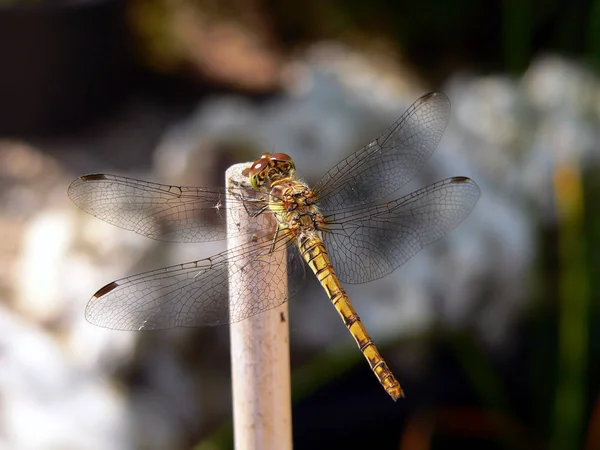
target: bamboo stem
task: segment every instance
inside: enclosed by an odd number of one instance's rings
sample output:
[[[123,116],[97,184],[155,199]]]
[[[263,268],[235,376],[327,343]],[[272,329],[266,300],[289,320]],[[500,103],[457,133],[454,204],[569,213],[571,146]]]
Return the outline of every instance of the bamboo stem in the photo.
[[[230,328],[232,372],[233,408],[235,450],[286,450],[292,448],[290,371],[289,362],[289,346],[288,311],[287,302],[277,307],[232,324]],[[287,275],[286,252],[284,248],[262,257],[261,264],[251,264],[256,255],[249,255],[230,268],[230,314],[235,322],[236,305],[263,302],[266,297],[284,300],[287,296]],[[264,213],[252,219],[243,208],[227,216],[228,232],[237,232],[241,229],[249,231],[240,237],[229,238],[228,245],[230,249],[253,241],[253,233],[264,228],[266,221],[274,227],[275,223],[272,215]],[[231,166],[226,173],[227,187],[243,185],[248,187],[250,196],[252,192],[246,178],[241,173],[244,168],[248,167],[248,163]]]

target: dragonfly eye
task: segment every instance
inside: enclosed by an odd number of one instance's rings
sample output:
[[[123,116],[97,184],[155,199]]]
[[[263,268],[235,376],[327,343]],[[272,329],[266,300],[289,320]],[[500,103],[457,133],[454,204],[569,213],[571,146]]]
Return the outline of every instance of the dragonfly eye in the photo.
[[[266,169],[270,164],[269,160],[263,156],[257,160],[251,165],[251,167],[247,169],[245,174],[248,175],[251,186],[258,191],[265,181],[266,173]]]
[[[278,179],[286,177],[293,176],[295,172],[295,165],[292,159],[289,155],[282,153],[276,153],[270,155],[270,160],[274,170],[272,171],[271,176],[272,180]]]
[[[270,160],[278,162],[290,161],[291,163],[292,159],[289,155],[282,153],[276,153],[274,154],[270,154],[269,157]]]
[[[265,153],[248,168],[244,170],[244,175],[247,175],[253,188],[259,190],[267,182],[271,183],[273,181],[288,177],[293,176],[295,172],[295,166],[293,161],[290,156],[282,153],[271,154]]]

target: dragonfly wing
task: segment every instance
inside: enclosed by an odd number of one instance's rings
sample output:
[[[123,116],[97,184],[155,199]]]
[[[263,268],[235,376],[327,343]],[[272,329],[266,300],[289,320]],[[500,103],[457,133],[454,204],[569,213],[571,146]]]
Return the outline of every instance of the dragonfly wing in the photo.
[[[210,188],[163,185],[129,178],[106,174],[93,174],[80,177],[71,184],[68,190],[68,195],[74,203],[86,212],[114,225],[154,239],[175,242],[200,242],[226,239],[225,219],[226,211],[245,212],[242,189],[227,199],[226,190],[222,188]],[[255,202],[245,207],[259,208],[263,203]]]
[[[329,231],[324,234],[324,239],[333,264],[341,280],[347,283],[363,283],[378,279],[392,272],[425,246],[439,239],[456,226],[468,215],[475,205],[481,193],[476,183],[465,177],[453,177],[433,184],[396,200],[384,204],[353,210],[339,212],[325,217]]]
[[[352,206],[376,201],[394,192],[408,182],[431,155],[439,142],[446,126],[450,111],[450,101],[443,93],[429,93],[419,99],[382,135],[333,167],[315,186],[314,190],[319,197],[319,203],[323,211],[336,211]]]
[[[87,305],[85,315],[87,320],[94,325],[117,330],[152,330],[176,327],[194,327],[220,325],[240,321],[282,304],[287,300],[264,288],[265,280],[278,282],[283,275],[280,269],[282,261],[273,261],[274,256],[270,253],[273,243],[271,234],[248,243],[205,259],[146,272],[109,283],[94,294]],[[247,271],[261,275],[253,283],[237,286],[234,293],[228,283],[229,276],[240,271]],[[288,238],[281,238],[275,244],[276,249],[289,244]],[[229,305],[230,294],[239,300],[237,304]]]
[[[294,244],[288,247],[287,256],[288,284],[289,297],[293,297],[305,288],[307,279],[307,266],[299,250],[298,246]]]

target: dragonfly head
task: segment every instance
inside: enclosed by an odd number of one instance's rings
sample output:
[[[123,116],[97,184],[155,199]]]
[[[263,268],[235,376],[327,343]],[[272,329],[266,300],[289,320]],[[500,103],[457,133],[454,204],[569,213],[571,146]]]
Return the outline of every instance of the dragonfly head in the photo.
[[[264,187],[270,187],[271,183],[277,180],[289,177],[294,176],[295,172],[295,165],[291,157],[286,154],[278,153],[273,154],[265,153],[248,168],[242,173],[249,177],[250,184],[254,189],[259,190]]]

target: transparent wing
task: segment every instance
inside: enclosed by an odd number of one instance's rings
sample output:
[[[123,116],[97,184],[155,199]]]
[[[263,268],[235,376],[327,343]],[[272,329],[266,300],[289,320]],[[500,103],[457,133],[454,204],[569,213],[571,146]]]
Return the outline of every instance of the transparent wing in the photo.
[[[94,325],[119,330],[152,330],[176,327],[193,327],[219,325],[240,321],[282,304],[288,299],[261,288],[264,280],[281,281],[286,274],[281,269],[286,260],[275,260],[279,253],[270,253],[273,243],[271,232],[248,243],[205,259],[146,272],[109,283],[94,294],[87,305],[85,315],[87,320]],[[232,292],[227,279],[239,271],[248,271],[262,275],[253,283],[237,287],[238,292]],[[275,244],[275,249],[288,246],[290,242],[287,236],[282,235]],[[240,299],[251,299],[252,301],[241,300],[230,307],[228,298],[233,294]]]
[[[307,281],[307,276],[309,276],[309,269],[304,260],[299,250],[299,249],[295,242],[294,245],[289,245],[287,251],[288,290],[289,296],[291,299],[305,288]],[[312,272],[310,274],[312,277]]]
[[[228,235],[225,228],[226,210],[243,210],[254,211],[266,204],[256,200],[250,203],[243,201],[245,192],[242,188],[227,199],[226,188],[210,188],[163,185],[129,178],[106,174],[93,174],[80,177],[69,186],[68,195],[74,203],[86,212],[114,225],[157,240],[176,242],[202,242],[226,239]]]
[[[347,283],[363,283],[378,279],[392,272],[425,246],[439,239],[456,226],[468,215],[475,205],[481,193],[476,183],[465,177],[453,177],[433,184],[396,200],[380,205],[349,211],[341,211],[326,217],[328,232],[324,233],[324,240],[333,264],[341,280]]]
[[[433,152],[440,140],[449,117],[450,103],[447,97],[441,93],[429,93],[419,99],[383,134],[372,142],[346,158],[331,169],[313,188],[319,198],[319,204],[324,212],[336,211],[355,205],[369,203],[380,199],[394,192],[409,181]]]

